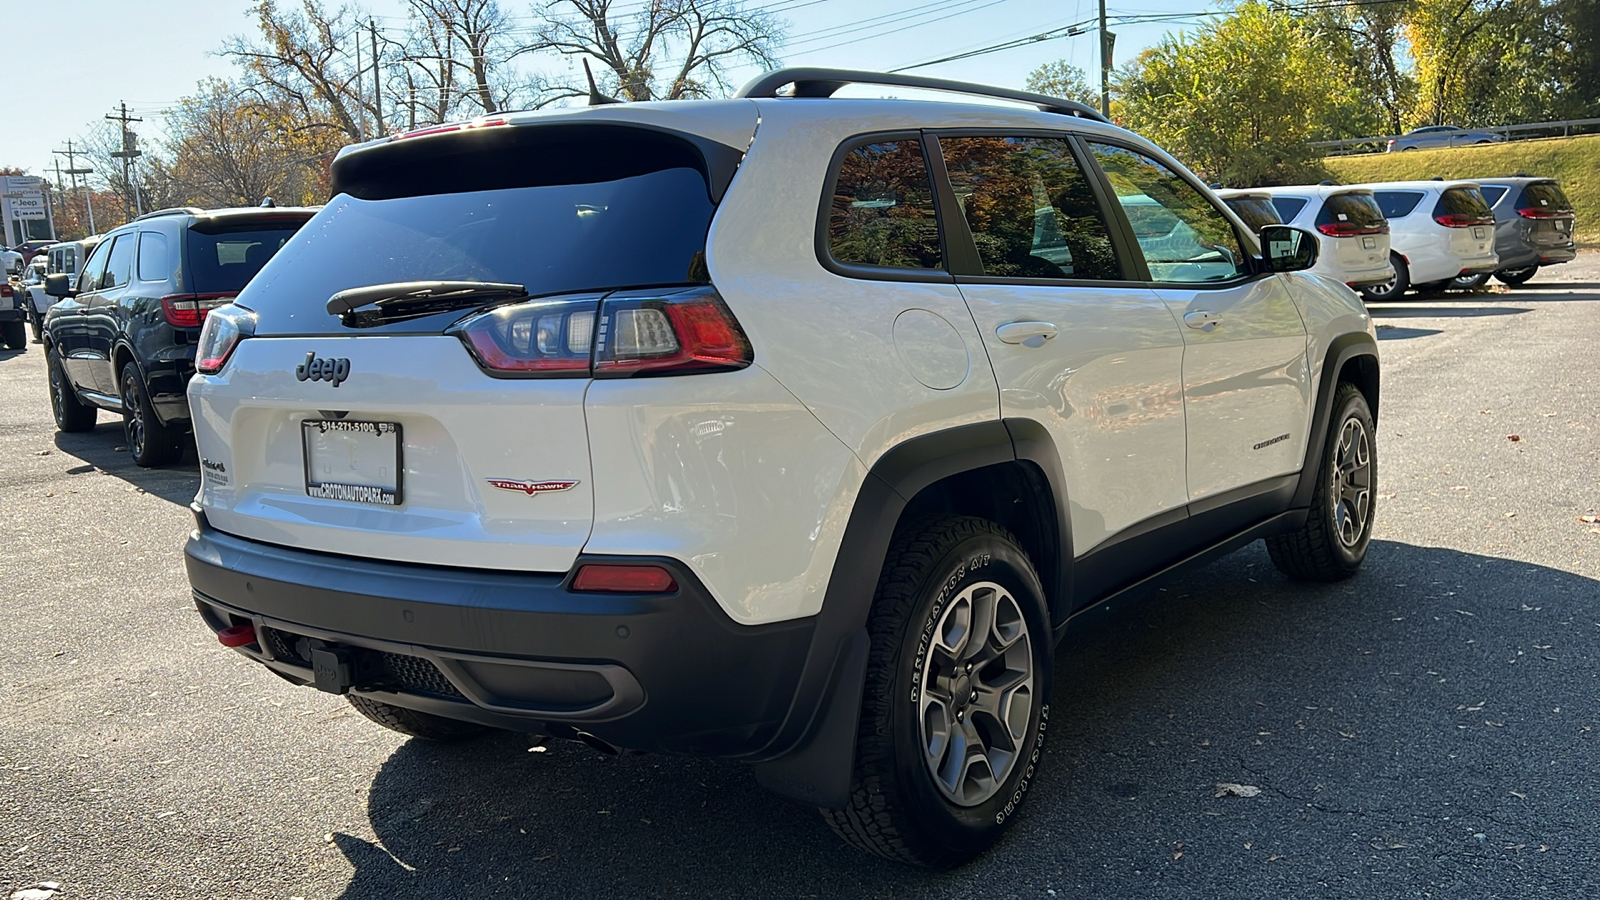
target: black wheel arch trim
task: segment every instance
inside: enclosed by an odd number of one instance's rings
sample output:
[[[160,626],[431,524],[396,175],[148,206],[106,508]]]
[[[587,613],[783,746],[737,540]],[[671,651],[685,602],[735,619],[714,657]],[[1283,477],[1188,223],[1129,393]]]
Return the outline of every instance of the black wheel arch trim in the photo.
[[[1352,332],[1340,336],[1331,342],[1325,354],[1300,478],[1291,502],[1291,508],[1309,508],[1332,411],[1332,404],[1341,373],[1349,362],[1360,357],[1370,357],[1372,368],[1372,381],[1370,393],[1365,385],[1358,384],[1367,400],[1375,424],[1378,420],[1380,368],[1376,341],[1367,332]]]
[[[948,477],[1005,463],[1026,462],[1040,469],[1051,490],[1059,549],[1056,560],[1038,560],[1054,626],[1070,614],[1072,555],[1070,521],[1059,453],[1044,426],[1030,420],[1010,419],[960,426],[910,439],[887,452],[871,466],[853,507],[829,581],[808,654],[788,717],[754,768],[759,782],[770,790],[803,803],[826,808],[843,808],[848,802],[869,643],[865,626],[890,544],[905,509],[921,491]]]

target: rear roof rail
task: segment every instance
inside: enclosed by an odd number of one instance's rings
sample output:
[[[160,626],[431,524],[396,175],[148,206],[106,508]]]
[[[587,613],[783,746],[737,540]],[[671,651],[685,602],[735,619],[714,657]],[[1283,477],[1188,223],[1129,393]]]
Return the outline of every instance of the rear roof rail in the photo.
[[[814,67],[796,67],[770,71],[745,84],[733,96],[737,98],[774,98],[779,96],[778,89],[792,84],[794,97],[829,97],[847,84],[861,84],[900,87],[940,91],[1009,100],[1030,104],[1045,112],[1075,116],[1110,125],[1109,119],[1088,105],[1076,101],[1023,91],[951,80],[901,74]]]
[[[176,215],[188,215],[197,216],[203,214],[203,210],[193,207],[172,207],[153,211],[136,217],[133,221],[139,221],[152,218]]]

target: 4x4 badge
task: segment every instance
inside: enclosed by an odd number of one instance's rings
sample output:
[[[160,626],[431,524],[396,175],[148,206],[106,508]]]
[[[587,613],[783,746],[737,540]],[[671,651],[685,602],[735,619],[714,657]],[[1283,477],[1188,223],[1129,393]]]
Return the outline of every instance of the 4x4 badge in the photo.
[[[504,490],[522,492],[529,495],[541,493],[566,491],[580,483],[576,480],[561,480],[529,481],[508,479],[490,478],[486,482],[494,487]]]

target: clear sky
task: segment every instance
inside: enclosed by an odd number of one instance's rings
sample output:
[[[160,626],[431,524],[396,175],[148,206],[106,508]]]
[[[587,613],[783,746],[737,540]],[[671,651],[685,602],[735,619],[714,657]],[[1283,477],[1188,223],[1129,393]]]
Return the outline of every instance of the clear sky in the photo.
[[[8,101],[0,118],[0,166],[19,166],[34,174],[50,174],[55,150],[80,137],[123,102],[146,122],[134,126],[146,142],[161,138],[161,113],[207,76],[231,77],[236,67],[214,54],[231,34],[254,34],[248,0],[55,0],[33,13],[22,11],[24,0],[0,0]],[[749,5],[782,6],[790,39],[782,55],[785,65],[821,65],[882,70],[912,64],[1092,19],[1098,13],[1097,0],[745,0]],[[1020,87],[1030,69],[1063,58],[1093,74],[1097,72],[1095,35],[1091,34],[1043,42],[916,71],[920,74]],[[1161,22],[1111,26],[1117,37],[1116,62],[1123,62],[1180,24]],[[1124,0],[1132,6],[1108,0],[1108,14],[1190,13],[1214,8],[1212,0]],[[405,23],[403,0],[366,0],[357,4],[377,17],[379,27],[398,32]],[[531,19],[531,0],[502,0],[502,6],[519,19]],[[531,63],[561,72],[565,63],[555,59]],[[36,42],[26,40],[29,18],[37,22]],[[40,52],[43,60],[20,62],[19,53]],[[758,73],[753,68],[736,73],[736,84]],[[637,4],[618,0],[618,8]]]

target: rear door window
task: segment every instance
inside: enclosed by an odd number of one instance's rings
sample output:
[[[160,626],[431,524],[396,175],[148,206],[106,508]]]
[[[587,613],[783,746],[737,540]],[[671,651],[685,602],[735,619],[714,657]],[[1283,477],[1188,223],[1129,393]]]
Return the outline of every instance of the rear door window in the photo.
[[[1066,140],[1055,137],[941,137],[940,144],[956,198],[972,235],[986,276],[1058,279],[1121,280],[1122,274],[1103,212],[1084,173]]]
[[[878,267],[933,270],[944,269],[930,177],[920,140],[900,139],[861,144],[843,154],[834,183],[828,221],[829,252],[837,262]]]
[[[1404,218],[1412,213],[1420,203],[1426,194],[1419,191],[1374,191],[1374,196],[1382,213],[1386,219]]]
[[[1365,192],[1335,193],[1327,197],[1317,215],[1315,223],[1318,227],[1328,226],[1336,233],[1369,233],[1386,227],[1387,223],[1379,206],[1373,195]]]
[[[1254,231],[1258,233],[1267,225],[1283,223],[1271,197],[1231,197],[1225,201],[1234,212]]]
[[[1517,203],[1517,209],[1534,209],[1555,212],[1571,212],[1573,208],[1570,201],[1556,182],[1535,182],[1525,186]]]
[[[272,224],[254,223],[217,230],[190,228],[187,238],[189,257],[188,275],[191,291],[199,293],[237,293],[247,284],[294,234],[302,220],[285,220]]]
[[[1274,196],[1271,201],[1283,222],[1289,222],[1295,219],[1309,202],[1307,198],[1284,196]]]

